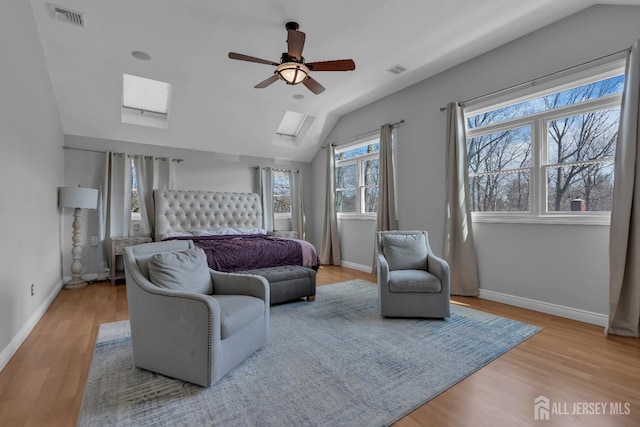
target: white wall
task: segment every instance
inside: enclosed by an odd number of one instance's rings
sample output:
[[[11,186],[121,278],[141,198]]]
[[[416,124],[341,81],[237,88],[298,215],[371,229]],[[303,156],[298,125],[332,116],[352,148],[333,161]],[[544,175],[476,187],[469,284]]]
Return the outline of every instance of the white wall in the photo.
[[[0,317],[0,370],[4,367],[60,289],[61,266],[60,251],[59,217],[57,205],[57,187],[63,183],[63,133],[30,2],[16,0],[3,3],[3,12],[0,18],[0,180],[3,184],[0,211]],[[32,297],[30,288],[33,283],[35,292]]]
[[[310,165],[305,163],[280,164],[275,165],[273,160],[269,159],[240,156],[235,156],[192,150],[179,149],[95,138],[68,135],[64,137],[66,146],[99,151],[109,151],[179,158],[185,160],[176,166],[177,189],[188,190],[239,192],[254,192],[254,171],[256,166],[273,166],[284,169],[293,168],[300,170],[303,178],[303,188],[311,188]],[[88,187],[99,188],[104,164],[104,153],[67,149],[64,152],[65,171],[64,178],[65,185],[73,186],[80,185]],[[85,219],[86,232],[83,260],[85,274],[99,274],[106,268],[102,241],[96,246],[90,246],[90,236],[98,236],[98,210],[89,210]],[[62,255],[64,260],[63,267],[64,275],[69,276],[71,260],[71,234],[72,212],[64,212],[64,235],[70,238],[63,241]],[[311,208],[306,206],[306,215],[310,216]],[[311,199],[307,194],[304,199]]]
[[[399,229],[428,229],[432,246],[437,253],[441,253],[444,223],[445,179],[445,114],[438,109],[449,102],[466,100],[558,71],[629,47],[640,35],[640,7],[624,6],[596,6],[551,25],[342,117],[326,141],[337,142],[402,119],[407,122],[398,129],[398,167],[397,176]],[[498,293],[603,315],[608,312],[608,226],[496,224],[474,223],[482,290],[487,294]],[[340,221],[342,260],[355,263],[370,259],[375,225],[367,222],[368,232],[363,229],[362,222]],[[318,181],[324,182],[325,153],[321,150],[312,163],[315,186],[314,209],[323,208],[324,190]],[[320,242],[323,221],[319,217],[312,227],[316,245]]]

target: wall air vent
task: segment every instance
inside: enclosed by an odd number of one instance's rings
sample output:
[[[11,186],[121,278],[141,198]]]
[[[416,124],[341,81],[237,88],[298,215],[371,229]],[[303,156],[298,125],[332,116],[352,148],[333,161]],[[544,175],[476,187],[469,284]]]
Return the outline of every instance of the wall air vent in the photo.
[[[406,71],[407,69],[404,67],[400,65],[396,65],[386,70],[387,71],[393,74],[397,75],[402,73]]]
[[[49,11],[51,16],[55,19],[64,22],[84,27],[85,26],[85,22],[83,14],[78,12],[63,8],[52,4],[48,4]]]

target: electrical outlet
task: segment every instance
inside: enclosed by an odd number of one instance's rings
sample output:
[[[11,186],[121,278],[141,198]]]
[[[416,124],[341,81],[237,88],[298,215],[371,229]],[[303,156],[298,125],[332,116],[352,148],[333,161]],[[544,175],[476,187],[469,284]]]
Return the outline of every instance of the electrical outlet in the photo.
[[[31,284],[31,296],[34,296],[35,294],[35,285],[33,284]]]
[[[91,246],[95,246],[94,247],[98,245],[98,236],[91,236]]]

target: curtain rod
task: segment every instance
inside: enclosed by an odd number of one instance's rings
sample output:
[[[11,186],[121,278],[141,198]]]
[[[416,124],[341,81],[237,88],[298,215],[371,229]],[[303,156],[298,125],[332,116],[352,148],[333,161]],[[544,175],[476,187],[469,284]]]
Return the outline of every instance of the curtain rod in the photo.
[[[479,96],[471,98],[465,101],[458,102],[458,104],[463,106],[464,104],[501,93],[515,89],[522,86],[534,86],[538,81],[552,77],[556,75],[599,61],[621,54],[625,52],[629,52],[630,48],[628,48],[596,58],[570,67],[544,75],[540,77],[533,79],[501,89]],[[445,111],[448,107],[441,107],[439,111]]]
[[[105,154],[108,152],[106,151],[97,150],[84,148],[65,146],[61,147],[64,149],[76,150],[80,151],[93,152],[98,153]],[[169,158],[167,157],[155,157],[156,159],[165,161]],[[184,161],[184,159],[176,158],[177,159],[171,159],[176,162],[180,163]],[[132,154],[128,156],[138,156],[138,154]],[[126,153],[114,153],[112,154],[117,154],[121,155]],[[147,155],[143,155],[146,157],[152,157],[154,156]],[[144,156],[142,155],[140,154],[140,156]]]
[[[367,132],[362,133],[350,138],[336,143],[326,144],[322,145],[321,148],[324,149],[329,145],[337,146],[346,144],[353,141],[357,140],[361,138],[375,133],[380,131],[377,128],[376,130],[372,130]],[[393,128],[405,123],[405,121],[406,120],[402,119],[399,121],[391,124],[392,129]]]
[[[275,168],[268,166],[256,166],[255,168],[257,169],[266,168],[270,169],[274,171],[279,172],[289,173],[293,171],[295,173],[299,173],[300,171],[296,169],[285,169]]]

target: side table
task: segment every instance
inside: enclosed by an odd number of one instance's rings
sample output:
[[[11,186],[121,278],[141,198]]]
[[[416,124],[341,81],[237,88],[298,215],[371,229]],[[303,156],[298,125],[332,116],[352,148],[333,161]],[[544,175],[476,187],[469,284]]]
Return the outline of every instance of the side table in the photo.
[[[111,238],[111,255],[110,276],[111,284],[115,285],[117,280],[125,277],[124,270],[117,270],[117,257],[123,255],[123,249],[126,247],[144,243],[148,243],[152,241],[151,237],[143,236],[137,237],[117,237]]]

